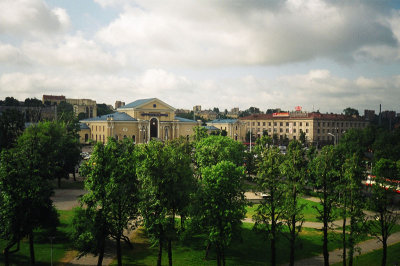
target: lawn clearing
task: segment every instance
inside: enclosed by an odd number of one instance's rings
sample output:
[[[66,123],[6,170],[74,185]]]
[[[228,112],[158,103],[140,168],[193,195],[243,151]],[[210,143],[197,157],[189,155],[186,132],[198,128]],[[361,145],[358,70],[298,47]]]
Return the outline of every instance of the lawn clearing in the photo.
[[[34,244],[36,265],[50,265],[51,259],[51,245],[49,236],[55,236],[52,247],[53,253],[53,262],[60,261],[65,255],[67,251],[71,250],[71,243],[69,239],[69,234],[71,231],[71,224],[73,215],[73,211],[59,211],[60,217],[60,224],[57,229],[57,233],[52,233],[46,230],[37,230],[34,234]],[[19,252],[10,254],[10,265],[30,265],[29,245],[28,240],[24,239],[21,243]],[[4,240],[0,240],[0,249],[2,252],[6,243]],[[4,264],[4,256],[1,251],[0,258],[0,264]]]
[[[226,265],[264,265],[268,264],[270,253],[269,254],[270,247],[269,242],[259,233],[252,230],[253,223],[243,223],[242,229],[241,239],[234,239],[231,245],[226,251]],[[205,261],[205,235],[201,234],[190,236],[184,240],[175,241],[173,244],[173,265],[216,265],[216,255],[213,246],[210,250],[209,257]],[[134,247],[132,251],[125,246],[123,252],[123,265],[154,265],[157,260],[157,255],[158,247],[151,247],[145,232],[143,228],[139,228],[132,239]],[[300,236],[296,251],[296,260],[309,257],[316,256],[322,252],[322,233],[318,230],[305,228],[300,234]],[[288,262],[288,240],[282,236],[277,246],[277,263],[280,264]],[[330,242],[330,250],[340,247],[340,239]],[[163,250],[162,264],[167,265],[168,259],[166,250]],[[112,265],[117,265],[115,260]]]

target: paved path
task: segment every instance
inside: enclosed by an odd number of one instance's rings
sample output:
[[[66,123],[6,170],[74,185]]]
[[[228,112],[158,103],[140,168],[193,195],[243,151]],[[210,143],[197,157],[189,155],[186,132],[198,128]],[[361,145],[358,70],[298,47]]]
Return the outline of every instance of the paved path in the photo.
[[[368,253],[378,249],[382,249],[382,243],[375,238],[359,243],[356,247],[362,248],[360,255]],[[324,259],[322,254],[318,255],[318,256],[301,260],[295,261],[295,265],[319,266],[324,264]],[[342,262],[342,257],[341,257],[343,250],[341,249],[336,249],[336,250],[329,252],[329,260],[330,264]],[[388,239],[388,246],[396,243],[400,242],[400,231],[391,235]],[[358,257],[358,252],[357,255]]]
[[[70,210],[75,207],[79,206],[79,202],[78,201],[79,197],[86,193],[86,191],[82,189],[55,189],[54,192],[54,196],[51,197],[55,206],[58,210]]]

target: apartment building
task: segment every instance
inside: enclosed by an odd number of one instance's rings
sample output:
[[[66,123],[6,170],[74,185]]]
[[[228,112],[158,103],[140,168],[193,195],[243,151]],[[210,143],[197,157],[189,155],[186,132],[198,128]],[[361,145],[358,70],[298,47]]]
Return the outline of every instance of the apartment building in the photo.
[[[279,139],[283,139],[287,137],[290,140],[295,139],[299,139],[301,132],[304,132],[308,142],[318,145],[332,144],[338,141],[346,131],[352,128],[364,128],[369,124],[361,117],[346,116],[341,114],[323,114],[314,112],[310,113],[304,112],[280,112],[282,113],[264,114],[256,114],[239,119],[246,124],[246,132],[251,131],[253,135],[259,137],[265,134],[272,136],[275,134]]]

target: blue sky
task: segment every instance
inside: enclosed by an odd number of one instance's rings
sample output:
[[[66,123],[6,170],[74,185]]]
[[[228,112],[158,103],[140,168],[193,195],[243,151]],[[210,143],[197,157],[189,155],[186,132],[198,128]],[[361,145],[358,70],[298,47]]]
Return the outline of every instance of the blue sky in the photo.
[[[191,109],[195,105],[202,105],[203,109],[215,107],[222,109],[258,107],[262,110],[279,107],[290,111],[299,104],[305,111],[340,112],[347,107],[358,108],[361,114],[365,108],[378,110],[380,103],[385,109],[400,112],[400,1],[382,0],[378,1],[288,0],[254,0],[216,1],[166,0],[162,1],[146,0],[0,0],[0,8],[9,10],[0,14],[0,97],[13,96],[21,100],[30,97],[41,98],[42,94],[64,95],[69,98],[88,98],[111,104],[118,100],[129,102],[142,98],[157,97],[175,107]]]

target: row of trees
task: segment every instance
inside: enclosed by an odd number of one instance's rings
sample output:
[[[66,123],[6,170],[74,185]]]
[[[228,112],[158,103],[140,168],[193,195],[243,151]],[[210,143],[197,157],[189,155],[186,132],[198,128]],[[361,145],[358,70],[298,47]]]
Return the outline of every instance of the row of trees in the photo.
[[[177,239],[178,231],[186,230],[185,221],[190,217],[190,223],[196,228],[207,235],[207,250],[215,246],[218,264],[225,264],[225,251],[245,214],[245,205],[243,185],[244,170],[242,166],[244,145],[222,136],[199,137],[199,135],[206,136],[205,131],[198,130],[198,141],[191,143],[184,139],[179,139],[166,143],[152,141],[146,144],[136,146],[129,140],[118,142],[110,137],[107,144],[97,143],[90,159],[82,168],[82,173],[86,176],[85,187],[89,192],[81,198],[82,208],[77,211],[73,222],[75,243],[82,255],[91,253],[99,255],[98,265],[101,265],[106,239],[110,237],[116,240],[118,264],[122,265],[120,241],[130,242],[124,234],[124,230],[136,228],[139,223],[144,225],[153,244],[159,247],[157,264],[161,265],[163,246],[167,247],[169,264],[172,265],[172,242]],[[176,228],[175,221],[178,214],[182,225]],[[195,164],[192,163],[192,154]]]
[[[35,263],[34,247],[34,230],[41,228],[54,230],[58,222],[58,216],[50,198],[53,193],[52,180],[57,178],[59,185],[61,177],[68,177],[69,173],[74,171],[74,167],[78,163],[80,155],[80,148],[75,127],[71,124],[67,124],[63,122],[44,122],[27,128],[10,146],[2,150],[0,157],[0,238],[7,241],[3,251],[6,265],[9,265],[9,254],[18,251],[22,238],[29,237],[31,265]]]

